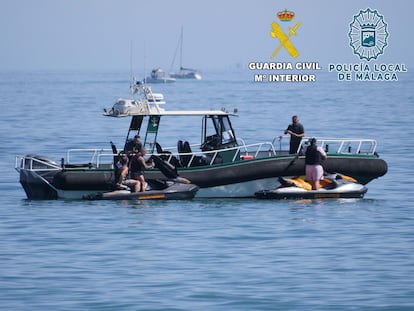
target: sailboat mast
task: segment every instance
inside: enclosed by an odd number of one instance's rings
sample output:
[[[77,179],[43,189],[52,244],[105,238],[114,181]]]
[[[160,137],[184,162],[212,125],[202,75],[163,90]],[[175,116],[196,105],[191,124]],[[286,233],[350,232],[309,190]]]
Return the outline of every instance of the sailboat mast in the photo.
[[[182,70],[182,62],[183,46],[183,27],[182,25],[181,30],[180,46],[180,70]]]

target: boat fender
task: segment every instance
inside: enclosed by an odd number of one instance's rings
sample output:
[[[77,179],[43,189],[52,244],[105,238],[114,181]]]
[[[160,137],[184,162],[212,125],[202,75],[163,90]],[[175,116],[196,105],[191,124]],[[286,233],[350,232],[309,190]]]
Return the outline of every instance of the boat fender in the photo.
[[[254,159],[254,156],[250,155],[242,155],[241,158],[243,160],[250,160]]]

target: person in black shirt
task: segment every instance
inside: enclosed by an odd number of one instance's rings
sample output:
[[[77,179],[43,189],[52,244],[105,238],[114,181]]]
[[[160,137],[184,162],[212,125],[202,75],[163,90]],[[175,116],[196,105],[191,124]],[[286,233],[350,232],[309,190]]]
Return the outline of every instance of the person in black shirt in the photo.
[[[320,181],[323,177],[323,172],[322,161],[326,159],[327,155],[322,147],[318,146],[316,142],[317,142],[315,138],[310,139],[310,145],[306,147],[304,151],[305,155],[305,162],[306,180],[310,182],[312,186],[312,190],[318,190],[320,187]]]
[[[133,140],[132,140],[128,142],[127,143],[125,147],[125,152],[129,155],[131,155],[140,151],[142,147],[142,144],[140,140],[140,136],[139,135],[135,135]]]
[[[125,182],[129,187],[131,187],[133,192],[138,192],[142,191],[142,192],[146,191],[147,184],[144,177],[144,170],[147,169],[154,168],[154,164],[152,161],[151,165],[147,165],[144,158],[146,154],[146,148],[141,147],[138,153],[137,153],[132,157],[130,165],[130,179]]]
[[[298,151],[298,149],[302,139],[305,135],[303,124],[299,123],[299,118],[295,114],[292,118],[292,124],[290,124],[287,128],[284,133],[286,134],[290,134],[291,138],[290,139],[290,144],[289,153],[292,154],[296,154]]]

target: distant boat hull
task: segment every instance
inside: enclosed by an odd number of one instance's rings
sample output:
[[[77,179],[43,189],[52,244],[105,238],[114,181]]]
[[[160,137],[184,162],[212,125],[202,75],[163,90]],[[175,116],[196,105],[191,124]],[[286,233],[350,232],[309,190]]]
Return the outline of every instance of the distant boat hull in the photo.
[[[157,83],[163,84],[164,83],[175,83],[176,81],[176,79],[171,77],[158,78],[154,78],[148,77],[143,81],[146,83],[154,84]]]
[[[177,79],[190,79],[201,80],[202,78],[201,74],[199,72],[195,71],[189,71],[191,72],[186,72],[174,73],[170,74],[171,77]]]
[[[176,82],[176,79],[172,77],[167,75],[163,69],[159,68],[156,68],[151,71],[151,75],[147,77],[144,79],[144,83],[148,83],[152,84],[157,83],[172,83]]]

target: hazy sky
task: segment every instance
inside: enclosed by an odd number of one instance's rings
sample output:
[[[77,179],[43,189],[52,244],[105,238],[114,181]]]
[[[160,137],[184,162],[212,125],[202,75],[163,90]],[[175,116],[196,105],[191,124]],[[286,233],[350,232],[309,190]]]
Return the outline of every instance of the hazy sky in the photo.
[[[280,42],[269,35],[270,25],[276,19],[276,13],[286,8],[296,13],[293,24],[281,24],[287,34],[288,26],[292,27],[294,22],[301,21],[297,36],[290,39],[301,55],[294,61],[318,61],[324,65],[331,62],[359,62],[359,58],[353,54],[347,34],[354,15],[358,14],[359,10],[369,8],[378,10],[388,24],[390,36],[385,52],[377,61],[387,63],[396,62],[410,65],[414,47],[412,18],[414,11],[414,1],[402,0],[374,0],[370,1],[352,0],[341,1],[329,0],[291,0],[287,1],[267,0],[212,0],[206,1],[183,0],[0,0],[0,70],[57,70],[61,69],[108,70],[130,70],[132,49],[132,66],[134,71],[160,66],[169,70],[180,35],[180,28],[184,26],[184,65],[205,70],[239,65],[246,66],[251,61],[293,61],[283,48],[273,60],[269,57]]]

